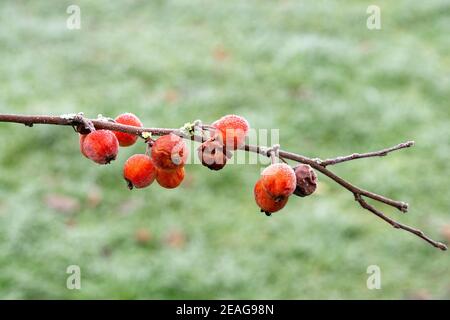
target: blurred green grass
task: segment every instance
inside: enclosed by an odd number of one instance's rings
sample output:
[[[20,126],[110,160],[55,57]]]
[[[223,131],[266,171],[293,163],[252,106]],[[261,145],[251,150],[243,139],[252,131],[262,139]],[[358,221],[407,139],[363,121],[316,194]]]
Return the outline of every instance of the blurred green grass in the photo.
[[[1,113],[58,114],[83,111],[90,116],[135,112],[148,126],[178,127],[197,118],[210,123],[224,114],[235,113],[246,117],[254,128],[279,128],[282,148],[321,158],[372,150],[413,139],[418,146],[380,159],[367,159],[335,167],[336,172],[367,189],[409,202],[412,208],[406,216],[387,209],[392,216],[419,227],[441,240],[441,227],[450,225],[448,189],[450,147],[449,143],[450,51],[450,3],[446,1],[378,1],[382,15],[382,30],[370,32],[366,27],[368,3],[357,1],[244,1],[84,1],[76,1],[81,8],[82,30],[66,30],[68,1],[1,1],[0,8],[0,108]],[[0,298],[140,298],[244,298],[305,299],[405,298],[416,297],[450,298],[450,257],[405,232],[396,231],[358,207],[348,193],[320,175],[320,192],[312,197],[291,199],[286,208],[269,219],[258,213],[251,191],[260,171],[257,165],[230,165],[217,174],[197,165],[188,165],[186,182],[177,190],[165,190],[154,185],[144,190],[129,192],[121,178],[121,166],[127,156],[143,150],[142,144],[122,150],[118,160],[108,167],[95,166],[79,154],[77,137],[71,129],[37,125],[32,129],[0,123]],[[366,289],[366,268],[374,263],[382,270],[382,290]],[[82,290],[66,289],[66,267],[73,264],[81,266]],[[149,240],[135,238],[148,233]]]

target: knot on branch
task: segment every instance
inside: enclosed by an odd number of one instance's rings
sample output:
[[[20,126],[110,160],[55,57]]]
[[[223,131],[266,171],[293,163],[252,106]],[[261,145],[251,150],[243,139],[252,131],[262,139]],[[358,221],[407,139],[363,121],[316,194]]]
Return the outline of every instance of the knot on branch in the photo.
[[[75,131],[81,134],[88,134],[91,132],[95,131],[95,127],[93,123],[90,119],[84,117],[84,115],[81,111],[80,113],[72,115],[66,115],[60,116],[64,119],[63,117],[67,117],[65,119],[69,120],[72,119],[72,124]]]
[[[272,164],[276,163],[277,159],[276,161],[277,158],[280,159],[279,151],[280,149],[280,145],[278,144],[274,144],[272,147],[268,148],[267,147],[264,151],[267,156],[271,158],[271,160]]]
[[[102,114],[98,114],[97,119],[97,120],[101,121],[108,122],[116,123],[115,119],[108,117],[103,116]]]

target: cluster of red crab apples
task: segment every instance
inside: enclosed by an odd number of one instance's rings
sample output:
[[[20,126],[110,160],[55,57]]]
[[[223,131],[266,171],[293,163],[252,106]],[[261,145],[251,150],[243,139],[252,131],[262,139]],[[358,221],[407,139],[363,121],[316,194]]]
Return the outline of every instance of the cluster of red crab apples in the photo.
[[[171,189],[179,186],[183,180],[185,175],[184,166],[188,156],[188,149],[182,137],[172,133],[158,137],[155,141],[151,138],[147,140],[149,147],[145,154],[136,154],[130,157],[124,164],[123,175],[130,189],[148,187],[156,180],[160,186]],[[292,194],[303,197],[312,194],[317,188],[317,178],[315,173],[309,165],[301,164],[293,168],[285,163],[273,163],[262,171],[261,176],[254,188],[254,194],[257,205],[268,215],[283,208]],[[212,134],[198,149],[198,156],[204,166],[212,170],[221,170],[232,156],[232,151],[236,150],[243,146],[250,127],[245,118],[235,115],[227,115],[211,124]],[[94,130],[87,134],[80,134],[80,149],[82,154],[98,164],[107,164],[116,159],[120,147],[126,147],[135,144],[139,136],[133,134],[115,131],[103,130]],[[120,124],[139,127],[143,127],[142,122],[134,114],[126,113],[118,116],[114,121]]]

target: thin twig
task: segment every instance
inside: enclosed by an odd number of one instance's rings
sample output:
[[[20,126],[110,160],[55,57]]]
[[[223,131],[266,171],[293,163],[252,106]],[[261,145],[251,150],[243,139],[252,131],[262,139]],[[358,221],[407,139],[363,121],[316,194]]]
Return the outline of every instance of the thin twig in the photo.
[[[421,238],[435,247],[440,249],[444,251],[447,250],[447,246],[440,242],[434,240],[425,235],[422,231],[403,224],[396,221],[387,216],[369,204],[364,200],[360,194],[355,194],[355,200],[365,209],[371,212],[385,221],[397,229],[401,229],[411,233]]]
[[[385,156],[389,153],[398,150],[411,147],[416,143],[413,141],[408,141],[403,143],[402,143],[392,147],[377,151],[365,153],[354,153],[350,155],[344,156],[323,160],[317,159],[316,161],[321,165],[325,167],[331,165],[333,165],[348,161],[365,158],[374,157],[380,157]]]
[[[415,235],[441,250],[446,250],[447,246],[428,237],[421,231],[400,223],[386,216],[365,201],[362,197],[366,197],[391,206],[403,212],[407,211],[408,207],[407,203],[391,199],[363,189],[356,186],[335,174],[326,168],[326,166],[356,159],[379,156],[384,156],[393,151],[412,146],[414,142],[410,141],[384,150],[362,154],[354,154],[349,156],[326,160],[314,159],[287,151],[281,150],[276,151],[277,156],[282,160],[287,159],[309,165],[334,181],[352,193],[362,207],[390,224],[396,228],[402,229]],[[7,122],[20,123],[30,126],[37,124],[66,125],[79,128],[80,125],[89,126],[90,122],[97,129],[103,129],[123,132],[142,136],[142,134],[147,132],[156,135],[163,135],[173,133],[178,135],[184,138],[196,141],[202,141],[202,137],[194,135],[186,135],[180,129],[158,128],[142,128],[115,123],[107,121],[88,119],[79,114],[59,116],[34,116],[22,115],[0,114],[0,122]],[[247,144],[239,148],[246,151],[257,153],[269,157],[276,152],[272,148],[268,148],[264,146],[248,145]],[[209,129],[207,125],[203,125],[205,129]]]

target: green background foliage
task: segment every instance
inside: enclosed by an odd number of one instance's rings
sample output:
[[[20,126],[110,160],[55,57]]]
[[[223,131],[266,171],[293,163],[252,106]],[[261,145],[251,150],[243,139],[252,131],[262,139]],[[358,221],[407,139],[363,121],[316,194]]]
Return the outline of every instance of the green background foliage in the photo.
[[[147,126],[178,127],[197,118],[210,123],[224,114],[235,113],[246,117],[254,128],[279,128],[282,148],[313,157],[323,158],[378,149],[408,140],[416,140],[417,146],[383,158],[357,161],[337,166],[334,171],[362,187],[410,203],[411,211],[405,215],[382,206],[385,211],[403,222],[418,226],[437,239],[444,240],[450,224],[448,188],[449,167],[450,25],[450,3],[446,1],[262,1],[86,1],[0,1],[0,109],[1,113],[58,114],[83,111],[92,117],[130,112],[137,114]],[[118,160],[109,166],[97,166],[80,155],[77,136],[70,127],[36,126],[32,129],[19,125],[0,123],[0,298],[121,298],[260,298],[293,299],[316,298],[450,298],[449,256],[403,231],[397,231],[356,205],[351,194],[321,175],[318,193],[308,198],[291,198],[285,210],[269,218],[259,213],[253,199],[253,187],[262,165],[230,165],[217,174],[199,165],[186,166],[187,177],[180,189],[164,190],[156,184],[145,190],[128,191],[122,177],[122,165],[129,155],[145,150],[142,143],[121,151]],[[371,31],[366,28],[367,8],[371,3],[381,6],[382,30]],[[66,267],[73,264],[81,266],[82,290],[66,289]],[[72,3],[81,6],[81,30],[66,29],[66,7]],[[367,266],[378,265],[382,272],[382,290],[367,290]]]

